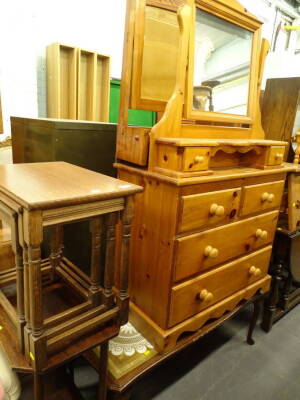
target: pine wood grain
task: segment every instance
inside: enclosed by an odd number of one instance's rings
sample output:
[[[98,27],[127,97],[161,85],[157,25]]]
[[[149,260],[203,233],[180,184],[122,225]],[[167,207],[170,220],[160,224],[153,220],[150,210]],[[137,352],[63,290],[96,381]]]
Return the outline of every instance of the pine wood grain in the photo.
[[[278,208],[280,205],[285,182],[286,181],[279,181],[266,184],[262,184],[247,186],[243,187],[243,197],[244,195],[243,204],[241,210],[241,215],[245,215],[274,208]]]
[[[177,281],[197,273],[202,272],[227,260],[237,257],[264,246],[272,242],[274,237],[278,215],[278,211],[274,211],[263,215],[251,218],[213,229],[208,230],[198,234],[191,235],[176,239],[176,243],[175,280]],[[205,250],[209,245],[218,251],[217,257],[206,256]],[[266,238],[257,238],[256,233],[259,228],[267,232]]]
[[[170,312],[170,326],[173,326],[189,317],[198,313],[202,310],[211,306],[224,298],[266,276],[268,270],[272,247],[268,247],[258,251],[250,255],[239,259],[214,270],[201,275],[196,278],[178,285],[172,288]],[[200,294],[206,291],[206,298],[200,298]],[[251,275],[251,268],[254,270]]]
[[[197,194],[194,194],[182,197],[182,211],[180,215],[178,232],[183,232],[207,226],[224,223],[233,222],[237,216],[237,209],[238,211],[241,197],[241,191],[240,187],[235,189],[221,190],[222,191]],[[222,213],[217,213],[211,209],[213,205],[224,208]]]

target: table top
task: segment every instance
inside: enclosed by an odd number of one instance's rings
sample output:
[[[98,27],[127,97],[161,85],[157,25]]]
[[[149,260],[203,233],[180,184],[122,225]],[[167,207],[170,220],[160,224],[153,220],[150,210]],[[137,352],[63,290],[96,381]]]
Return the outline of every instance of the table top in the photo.
[[[142,187],[98,173],[64,162],[47,162],[43,163],[14,164],[0,165],[0,193],[2,192],[29,210],[55,208],[78,204],[123,197],[143,191]]]

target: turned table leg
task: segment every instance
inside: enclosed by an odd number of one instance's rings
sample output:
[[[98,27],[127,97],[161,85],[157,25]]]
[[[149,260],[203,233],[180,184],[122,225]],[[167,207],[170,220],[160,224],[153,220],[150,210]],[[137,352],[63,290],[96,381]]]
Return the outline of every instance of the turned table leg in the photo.
[[[262,309],[263,296],[262,296],[259,298],[254,300],[253,303],[253,312],[252,317],[250,321],[247,337],[247,343],[250,345],[254,345],[255,343],[252,336],[258,320],[260,314]]]
[[[133,198],[129,196],[126,200],[125,207],[121,214],[122,232],[121,257],[120,263],[119,278],[120,282],[119,285],[119,289],[118,304],[120,308],[120,325],[126,324],[128,320],[129,299],[128,292],[128,281],[129,259],[129,248],[131,233],[131,226],[133,215]]]
[[[24,328],[26,321],[25,322],[24,287],[24,266],[23,259],[22,248],[19,241],[18,234],[19,231],[18,226],[18,215],[15,215],[12,219],[11,230],[11,234],[12,248],[15,255],[16,277],[17,299],[17,304],[18,326],[18,340],[20,351],[24,354]]]
[[[285,280],[284,286],[283,288],[283,292],[279,301],[279,305],[283,310],[287,310],[289,306],[289,299],[293,281],[291,274],[289,274],[289,275]]]
[[[278,264],[275,271],[273,278],[272,277],[271,289],[269,294],[265,301],[264,306],[262,325],[262,329],[266,332],[270,332],[272,327],[274,318],[277,308],[279,296],[279,286],[282,279],[281,277],[282,265]]]
[[[63,247],[63,226],[61,225],[56,225],[51,227],[50,240],[50,255],[49,260],[50,258],[51,272],[51,280],[53,281],[55,277],[55,271],[56,269],[59,265],[61,260]]]
[[[91,219],[90,224],[90,229],[92,237],[91,252],[91,285],[89,291],[89,297],[93,305],[96,306],[100,305],[101,299],[102,289],[100,285],[101,283],[101,269],[100,265],[101,251],[102,242],[103,222],[103,216],[99,216]]]
[[[115,237],[116,225],[118,218],[118,213],[111,213],[106,215],[104,219],[104,223],[106,235],[105,236],[105,260],[104,283],[104,301],[107,306],[112,306],[114,302],[114,297],[112,289],[114,283],[115,273],[115,254],[116,246]]]
[[[24,241],[27,246],[28,252],[29,284],[29,307],[31,331],[29,337],[29,354],[32,364],[34,372],[34,386],[35,400],[43,400],[42,386],[40,373],[46,362],[47,356],[44,336],[43,311],[42,286],[41,257],[41,247],[40,247],[43,237],[43,231],[41,213],[38,211],[29,211],[25,210],[23,218]]]

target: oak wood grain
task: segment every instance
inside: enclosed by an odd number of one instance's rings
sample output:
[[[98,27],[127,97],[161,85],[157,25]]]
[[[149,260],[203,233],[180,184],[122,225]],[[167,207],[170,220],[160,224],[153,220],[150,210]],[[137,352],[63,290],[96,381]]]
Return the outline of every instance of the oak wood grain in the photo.
[[[57,208],[60,206],[85,203],[99,200],[112,199],[141,191],[142,189],[134,185],[91,171],[63,162],[46,163],[10,164],[0,166],[0,190],[28,209],[36,209]]]

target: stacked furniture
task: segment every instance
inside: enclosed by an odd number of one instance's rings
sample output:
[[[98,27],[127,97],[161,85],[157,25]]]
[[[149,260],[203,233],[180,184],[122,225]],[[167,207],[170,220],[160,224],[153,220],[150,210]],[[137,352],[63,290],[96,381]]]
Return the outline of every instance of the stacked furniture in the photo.
[[[300,241],[300,233],[299,229],[300,219],[300,178],[299,174],[300,134],[300,78],[281,78],[271,79],[267,81],[262,103],[262,124],[269,139],[285,139],[289,144],[286,154],[287,161],[294,162],[296,172],[289,172],[281,207],[281,211],[275,238],[270,268],[272,279],[271,291],[265,303],[262,326],[265,331],[269,332],[275,322],[300,303],[300,265],[299,261]]]
[[[41,119],[18,117],[11,117],[13,163],[25,163],[59,161],[63,161],[110,176],[115,177],[117,172],[113,167],[116,142],[116,124],[104,123],[85,121],[50,119]],[[88,236],[89,228],[87,221],[80,222],[75,230],[70,226],[66,225],[64,228],[65,244],[65,253],[68,258],[77,265],[84,269],[89,262],[90,253]],[[45,235],[44,247],[48,246],[49,241]]]
[[[136,212],[133,223],[130,269],[131,321],[162,353],[177,349],[188,334],[195,333],[198,338],[212,320],[220,320],[229,312],[233,312],[242,303],[253,298],[258,293],[268,293],[271,277],[267,274],[286,173],[294,167],[283,163],[286,145],[283,141],[265,140],[259,110],[259,93],[264,61],[268,48],[266,41],[261,44],[261,23],[235,0],[140,0],[128,1],[121,94],[121,103],[117,142],[117,159],[118,177],[145,188],[136,200]],[[200,72],[207,72],[212,64],[206,64],[205,71],[198,67],[204,59],[212,56],[208,52],[202,55],[204,35],[217,48],[221,42],[213,43],[217,35],[221,41],[228,35],[235,35],[238,43],[243,43],[243,52],[247,48],[246,66],[242,80],[246,82],[245,106],[230,103],[230,111],[221,103],[232,96],[220,97],[223,91],[237,84],[233,78],[242,66],[228,64],[235,57],[225,56],[232,39],[222,48],[224,61],[232,68],[225,78],[221,74],[208,76],[212,82],[220,81],[221,87],[212,89],[215,112],[195,109],[194,91],[203,81],[199,82]],[[158,110],[159,122],[151,129],[127,125],[128,108]],[[195,38],[202,44],[195,50]]]
[[[73,119],[108,122],[109,117],[109,96],[110,74],[110,57],[102,54],[58,43],[47,46],[47,106],[49,118]]]
[[[6,165],[0,166],[0,217],[11,226],[12,245],[15,255],[16,267],[1,276],[0,284],[1,288],[0,297],[1,342],[6,344],[5,349],[12,368],[22,372],[34,372],[34,395],[36,400],[43,400],[42,375],[97,345],[101,345],[100,370],[101,383],[98,398],[102,399],[106,398],[107,353],[108,340],[118,334],[119,326],[127,322],[128,314],[128,257],[131,221],[133,214],[133,195],[141,190],[140,187],[62,162]],[[90,225],[91,243],[91,257],[90,274],[86,274],[63,255],[63,225],[72,223],[87,219]],[[45,227],[51,227],[51,252],[47,258],[41,259],[41,247]],[[121,225],[116,234],[116,224]],[[114,285],[119,288],[113,291]]]

